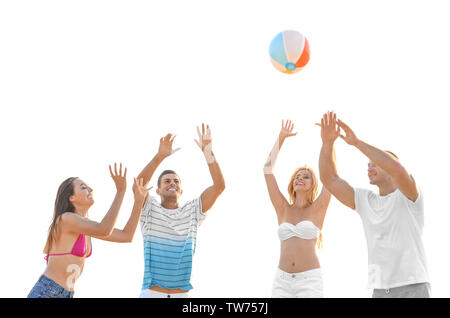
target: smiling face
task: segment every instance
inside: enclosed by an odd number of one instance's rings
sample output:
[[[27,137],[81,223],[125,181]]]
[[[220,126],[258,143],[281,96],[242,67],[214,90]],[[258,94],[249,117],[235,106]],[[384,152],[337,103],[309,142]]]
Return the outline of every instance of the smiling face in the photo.
[[[311,169],[306,166],[304,166],[297,169],[292,176],[288,187],[288,191],[290,196],[291,203],[294,203],[298,195],[303,195],[307,197],[309,203],[312,204],[316,197],[318,189],[318,182],[316,177],[314,173]]]
[[[73,181],[73,193],[74,194],[69,197],[69,201],[75,206],[85,206],[89,207],[94,203],[93,194],[92,196],[93,189],[91,188],[84,182],[80,179],[78,178]]]
[[[158,185],[158,189],[156,190],[157,194],[159,194],[163,200],[167,199],[176,200],[181,196],[182,192],[181,187],[181,183],[180,179],[176,173],[169,173],[163,175],[160,180],[160,184]]]
[[[368,164],[368,175],[370,184],[374,185],[378,185],[386,182],[390,180],[391,178],[389,174],[384,170],[371,161]]]
[[[298,191],[302,191],[307,192],[310,188],[311,190],[312,182],[312,176],[310,171],[308,170],[300,170],[295,176],[293,182],[293,190],[297,192]]]

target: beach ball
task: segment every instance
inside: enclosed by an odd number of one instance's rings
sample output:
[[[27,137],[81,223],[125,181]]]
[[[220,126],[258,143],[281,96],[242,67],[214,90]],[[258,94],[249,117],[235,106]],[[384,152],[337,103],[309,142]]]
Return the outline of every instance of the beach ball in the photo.
[[[275,68],[279,71],[288,74],[298,73],[308,62],[310,58],[310,51],[309,44],[305,36],[294,30],[287,30],[277,34],[270,43],[269,50],[271,61]]]

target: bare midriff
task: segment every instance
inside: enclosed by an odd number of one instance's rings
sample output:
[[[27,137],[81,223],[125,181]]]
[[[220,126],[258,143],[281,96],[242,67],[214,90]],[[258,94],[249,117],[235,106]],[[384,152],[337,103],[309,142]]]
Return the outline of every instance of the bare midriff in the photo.
[[[320,263],[318,258],[316,254],[316,240],[314,239],[309,240],[303,239],[296,237],[292,237],[284,241],[281,241],[281,248],[280,255],[279,268],[284,271],[290,273],[297,273],[306,271],[318,268],[320,268]]]
[[[74,284],[81,274],[83,270],[85,261],[85,257],[79,257],[71,255],[64,255],[60,256],[50,256],[48,264],[46,269],[43,274],[54,281],[65,289],[70,291],[74,291]]]
[[[177,288],[179,289],[168,289],[157,286],[153,286],[153,287],[148,288],[150,289],[159,292],[161,292],[169,294],[181,293],[185,293],[188,291]]]

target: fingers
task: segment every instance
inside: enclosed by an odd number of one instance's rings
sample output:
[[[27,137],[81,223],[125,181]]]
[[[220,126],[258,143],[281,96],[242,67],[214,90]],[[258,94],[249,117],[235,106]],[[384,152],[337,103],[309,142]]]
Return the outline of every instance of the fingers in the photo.
[[[152,186],[148,188],[145,188],[144,181],[144,179],[142,178],[134,178],[134,188],[143,191],[145,193],[147,193],[154,187]]]
[[[211,140],[211,130],[209,126],[210,125],[206,125],[206,128],[204,123],[202,123],[202,130],[200,133],[200,129],[198,125],[196,128],[199,139],[198,141],[194,139],[194,140],[201,149],[202,149],[203,141],[207,140]]]
[[[160,143],[166,142],[170,143],[174,143],[173,142],[175,138],[177,136],[170,133],[168,133],[168,134],[160,139]]]
[[[338,123],[338,127],[343,129],[345,133],[346,136],[348,136],[355,133],[353,133],[353,132],[349,127],[349,126],[345,124],[345,123],[340,120],[338,120],[337,125]]]
[[[284,120],[283,119],[282,124],[282,128],[291,131],[293,130],[294,126],[293,122],[291,120],[287,120],[285,124]]]
[[[120,163],[119,168],[119,172],[117,169],[117,163],[114,163],[114,172],[112,169],[111,165],[109,165],[109,169],[111,177],[115,178],[116,177],[126,177],[127,173],[127,168],[125,167],[123,171],[123,168],[122,163]]]
[[[282,133],[288,136],[294,136],[298,133],[292,133],[292,132],[294,128],[294,124],[291,120],[287,120],[286,123],[283,119],[282,122]]]
[[[344,122],[339,119],[337,122],[337,124],[345,130],[350,130],[349,126],[344,123]]]
[[[176,148],[176,149],[172,151],[172,155],[173,154],[181,149],[180,147],[178,148]]]
[[[334,126],[337,124],[336,117],[336,113],[335,113],[332,111],[328,111],[328,112],[324,114],[321,120],[321,127],[327,127]]]

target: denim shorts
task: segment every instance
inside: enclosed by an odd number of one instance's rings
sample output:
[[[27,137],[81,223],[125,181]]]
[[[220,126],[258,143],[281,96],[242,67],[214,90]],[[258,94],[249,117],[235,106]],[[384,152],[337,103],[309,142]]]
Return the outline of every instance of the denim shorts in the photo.
[[[74,295],[74,291],[69,291],[65,289],[54,281],[47,277],[42,274],[38,281],[28,295],[27,298],[73,298]]]

